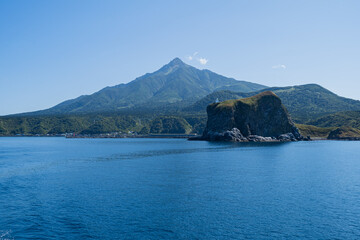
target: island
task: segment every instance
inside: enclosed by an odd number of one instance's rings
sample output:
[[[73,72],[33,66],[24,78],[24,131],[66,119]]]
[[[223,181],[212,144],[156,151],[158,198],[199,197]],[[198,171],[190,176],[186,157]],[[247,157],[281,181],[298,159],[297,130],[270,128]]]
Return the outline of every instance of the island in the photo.
[[[254,96],[246,98],[230,100],[210,104],[207,108],[207,114],[208,118],[206,128],[201,136],[189,138],[189,140],[227,141],[240,142],[262,142],[285,141],[289,141],[310,140],[310,137],[306,137],[302,136],[292,120],[281,100],[277,95],[270,91],[265,91]]]

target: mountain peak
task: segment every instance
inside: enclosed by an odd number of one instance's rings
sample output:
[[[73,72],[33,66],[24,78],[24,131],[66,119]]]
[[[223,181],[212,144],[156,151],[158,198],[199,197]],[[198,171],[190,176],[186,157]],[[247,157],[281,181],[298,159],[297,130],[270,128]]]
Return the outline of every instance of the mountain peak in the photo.
[[[148,73],[128,83],[105,88],[93,94],[64,102],[50,109],[41,112],[41,114],[85,113],[96,112],[126,111],[128,109],[136,109],[140,107],[155,109],[163,104],[172,103],[180,104],[180,102],[187,100],[192,101],[206,96],[215,90],[226,89],[230,89],[245,92],[253,91],[262,89],[266,86],[246,82],[242,82],[213,73],[205,72],[189,65],[185,63],[179,58],[175,58],[154,73]]]
[[[179,58],[177,57],[175,58],[171,61],[170,61],[168,65],[174,66],[175,65],[184,65],[185,63]]]
[[[167,64],[162,67],[159,71],[165,73],[167,75],[171,73],[177,69],[183,67],[187,65],[179,58],[177,57],[175,58]]]

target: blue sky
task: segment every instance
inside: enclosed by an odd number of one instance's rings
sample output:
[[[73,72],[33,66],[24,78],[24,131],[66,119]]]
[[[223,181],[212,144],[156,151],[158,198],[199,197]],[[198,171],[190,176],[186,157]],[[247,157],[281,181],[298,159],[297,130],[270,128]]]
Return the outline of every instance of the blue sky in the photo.
[[[66,100],[97,91],[104,87],[128,82],[143,74],[154,71],[178,56],[185,62],[199,68],[206,68],[223,75],[241,80],[246,80],[270,86],[282,86],[317,83],[342,96],[359,99],[360,79],[360,1],[232,1],[119,1],[77,1],[73,0],[55,1],[0,1],[0,115],[44,109]]]

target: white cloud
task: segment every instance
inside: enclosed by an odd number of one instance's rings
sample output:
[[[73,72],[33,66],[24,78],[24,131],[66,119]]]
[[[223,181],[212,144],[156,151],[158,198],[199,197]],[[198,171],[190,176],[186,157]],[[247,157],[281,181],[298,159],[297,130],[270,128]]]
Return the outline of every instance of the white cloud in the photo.
[[[276,65],[272,66],[272,69],[286,69],[286,65],[282,64],[278,64],[280,65]]]
[[[196,51],[197,52],[195,52],[191,55],[186,56],[186,59],[189,61],[195,60],[199,62],[202,65],[206,65],[208,61],[209,60],[203,57],[200,57],[196,58],[196,56],[200,53]]]
[[[187,56],[187,59],[190,61],[192,61],[194,58],[198,53],[199,52],[195,52],[191,55]]]
[[[198,59],[199,63],[203,65],[206,65],[208,61],[208,59],[204,58],[202,58],[202,57]]]

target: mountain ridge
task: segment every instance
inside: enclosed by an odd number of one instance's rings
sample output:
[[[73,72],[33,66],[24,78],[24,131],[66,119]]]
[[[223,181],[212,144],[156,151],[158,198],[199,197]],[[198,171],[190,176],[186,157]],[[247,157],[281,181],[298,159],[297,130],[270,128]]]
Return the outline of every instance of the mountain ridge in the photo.
[[[174,59],[153,73],[147,73],[125,84],[123,83],[110,87],[106,87],[90,95],[84,95],[60,103],[51,108],[34,112],[22,113],[16,115],[42,115],[84,113],[111,111],[117,111],[141,106],[141,104],[149,104],[174,103],[188,100],[190,98],[199,99],[221,88],[240,90],[244,92],[256,91],[265,88],[266,86],[245,81],[241,81],[226,77],[206,69],[202,70],[196,68],[185,63],[178,58]]]
[[[271,91],[281,98],[282,101],[293,118],[297,122],[304,123],[311,119],[314,119],[325,115],[342,111],[349,111],[360,110],[360,101],[347,98],[341,97],[317,84],[307,84],[303,85],[299,85],[284,87],[272,87],[249,93],[245,93],[230,91],[222,91],[214,92],[208,95],[196,102],[192,105],[184,108],[185,111],[190,112],[194,112],[205,111],[207,105],[213,103],[217,99],[223,101],[231,99],[246,98],[264,91]]]

